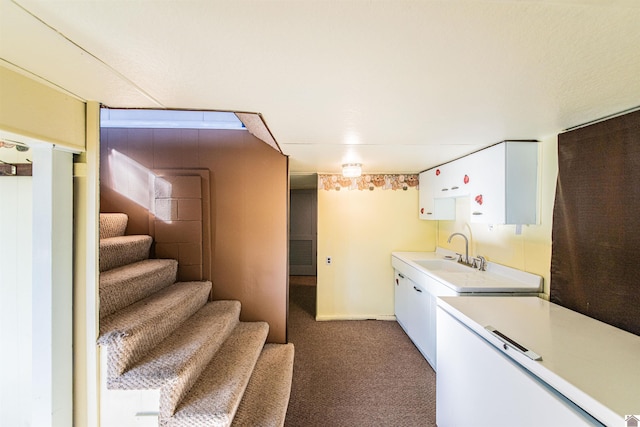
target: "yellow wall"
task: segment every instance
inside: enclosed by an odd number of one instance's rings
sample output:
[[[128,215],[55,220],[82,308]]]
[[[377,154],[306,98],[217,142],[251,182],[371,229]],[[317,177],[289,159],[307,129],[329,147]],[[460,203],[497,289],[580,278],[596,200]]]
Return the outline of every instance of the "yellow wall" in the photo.
[[[552,221],[557,173],[557,136],[544,138],[539,147],[539,224],[522,226],[522,233],[517,235],[515,225],[498,225],[491,227],[484,224],[469,224],[470,207],[469,198],[457,198],[457,221],[423,221],[418,219],[418,192],[412,188],[406,191],[379,190],[363,191],[343,189],[339,191],[318,189],[318,263],[317,320],[377,318],[390,318],[394,311],[393,272],[390,262],[391,251],[432,251],[438,246],[460,252],[464,251],[464,240],[455,238],[450,245],[446,242],[452,232],[461,232],[470,237],[470,255],[483,255],[490,261],[540,275],[544,278],[544,298],[549,296]],[[333,257],[331,266],[324,263],[327,256]]]
[[[48,142],[72,149],[82,151],[85,147],[85,103],[8,69],[0,66],[0,129],[9,132],[41,141]]]
[[[458,198],[456,204],[456,221],[438,221],[438,234],[437,238],[438,246],[460,252],[464,252],[464,239],[454,238],[449,245],[447,240],[451,233],[462,232],[470,238],[469,247],[470,255],[483,255],[490,261],[540,275],[544,278],[544,297],[549,297],[552,222],[558,166],[557,153],[557,136],[546,138],[539,144],[539,220],[537,225],[530,225],[522,226],[522,235],[516,235],[516,225],[498,225],[490,227],[485,224],[470,224],[468,220],[470,216],[470,204],[468,198]]]
[[[394,304],[393,270],[391,264],[391,252],[396,250],[409,251],[435,251],[436,231],[436,222],[418,220],[418,191],[414,188],[404,190],[351,190],[344,188],[339,191],[318,189],[318,227],[317,320],[344,319],[393,318]],[[327,255],[332,257],[332,265],[325,264]]]

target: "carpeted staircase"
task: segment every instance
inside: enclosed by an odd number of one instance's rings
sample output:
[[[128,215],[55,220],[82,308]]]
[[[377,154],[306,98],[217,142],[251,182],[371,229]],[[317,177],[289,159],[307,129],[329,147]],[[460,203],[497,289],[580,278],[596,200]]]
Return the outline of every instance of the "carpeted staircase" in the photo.
[[[264,322],[239,322],[240,303],[236,301],[209,301],[212,282],[176,282],[177,261],[168,259],[148,259],[152,238],[148,236],[128,236],[124,235],[128,219],[125,214],[100,214],[100,335],[98,341],[101,347],[101,418],[103,426],[148,425],[177,426],[283,426],[291,388],[294,351],[292,344],[265,344],[269,325]]]

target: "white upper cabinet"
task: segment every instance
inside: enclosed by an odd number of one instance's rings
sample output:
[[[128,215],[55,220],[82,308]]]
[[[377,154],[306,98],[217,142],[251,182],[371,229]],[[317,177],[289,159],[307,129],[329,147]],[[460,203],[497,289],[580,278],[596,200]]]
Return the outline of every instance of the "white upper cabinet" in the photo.
[[[537,194],[538,146],[537,142],[506,141],[437,167],[425,171],[420,174],[420,219],[451,220],[455,219],[455,197],[470,197],[471,222],[494,224],[537,224]]]
[[[472,154],[468,157],[473,158],[472,171],[473,180],[471,186],[470,202],[471,222],[493,224],[537,224],[537,196],[538,144],[533,142],[507,141]]]
[[[471,165],[470,158],[467,156],[435,168],[436,174],[439,169],[441,178],[440,183],[440,188],[436,188],[436,197],[458,197],[470,195],[470,185],[471,181],[470,174],[470,167]]]
[[[444,197],[441,195],[443,186],[444,185],[441,176],[441,172],[437,167],[420,173],[419,178],[419,215],[420,219],[435,220],[451,220],[455,219],[455,199],[448,196]]]

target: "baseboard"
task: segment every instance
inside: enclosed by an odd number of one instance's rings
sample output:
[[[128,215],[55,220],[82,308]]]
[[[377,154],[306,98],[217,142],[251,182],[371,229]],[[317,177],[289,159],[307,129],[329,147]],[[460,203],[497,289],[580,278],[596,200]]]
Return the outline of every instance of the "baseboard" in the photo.
[[[349,320],[371,320],[392,321],[396,321],[395,315],[341,315],[336,314],[336,315],[316,315],[316,321],[326,321]]]

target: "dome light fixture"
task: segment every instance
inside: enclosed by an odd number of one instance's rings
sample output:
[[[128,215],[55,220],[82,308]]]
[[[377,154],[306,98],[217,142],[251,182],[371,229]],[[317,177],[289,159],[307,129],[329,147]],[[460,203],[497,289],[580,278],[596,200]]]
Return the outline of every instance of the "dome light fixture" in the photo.
[[[346,178],[353,178],[361,176],[362,172],[362,164],[358,163],[347,163],[342,165],[342,175]]]

